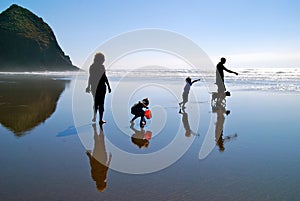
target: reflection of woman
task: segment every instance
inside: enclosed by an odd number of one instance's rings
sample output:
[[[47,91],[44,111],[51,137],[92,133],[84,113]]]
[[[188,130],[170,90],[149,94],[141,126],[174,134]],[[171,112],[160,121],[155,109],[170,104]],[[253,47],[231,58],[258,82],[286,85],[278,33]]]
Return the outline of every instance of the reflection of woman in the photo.
[[[148,141],[151,139],[151,135],[152,135],[151,131],[144,132],[146,131],[142,128],[140,129],[142,130],[138,130],[133,127],[134,126],[133,122],[130,127],[135,133],[132,135],[131,139],[132,143],[136,145],[140,148],[144,147],[147,148],[148,148],[150,142]]]
[[[94,61],[89,70],[89,76],[88,85],[86,89],[86,92],[91,92],[93,96],[94,102],[94,115],[92,121],[95,122],[96,120],[96,114],[99,109],[99,124],[102,124],[106,122],[103,120],[104,104],[105,97],[106,91],[106,85],[107,85],[109,93],[111,92],[110,84],[109,83],[106,75],[104,66],[103,64],[105,60],[104,55],[101,53],[97,53],[94,58]]]
[[[94,125],[93,123],[94,133],[94,148],[92,154],[91,151],[87,151],[87,155],[88,155],[90,161],[91,171],[91,175],[93,179],[96,183],[97,189],[101,192],[105,190],[106,188],[106,183],[107,173],[112,157],[111,153],[110,152],[108,160],[107,158],[107,153],[105,147],[103,130],[100,127],[100,132],[98,136],[95,123]]]

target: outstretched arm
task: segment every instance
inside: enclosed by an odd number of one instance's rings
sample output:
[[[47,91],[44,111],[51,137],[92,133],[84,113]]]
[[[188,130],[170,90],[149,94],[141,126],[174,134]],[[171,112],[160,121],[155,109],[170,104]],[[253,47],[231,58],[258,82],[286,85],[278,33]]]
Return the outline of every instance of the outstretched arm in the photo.
[[[88,84],[86,88],[86,92],[89,93],[91,90],[91,74],[89,69],[89,73]]]
[[[197,80],[192,81],[192,84],[196,82],[200,81],[200,79],[195,79]]]
[[[223,66],[223,69],[228,72],[230,73],[234,73],[234,74],[238,75],[238,73],[234,71],[232,71]]]

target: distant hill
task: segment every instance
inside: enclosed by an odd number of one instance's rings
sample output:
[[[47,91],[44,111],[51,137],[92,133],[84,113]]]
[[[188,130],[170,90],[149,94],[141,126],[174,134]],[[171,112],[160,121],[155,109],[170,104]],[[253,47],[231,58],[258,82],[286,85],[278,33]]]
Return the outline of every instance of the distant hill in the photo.
[[[55,36],[52,30],[47,23],[44,22],[43,19],[37,16],[30,11],[15,4],[14,4],[0,14],[0,71],[56,71],[79,70],[77,67],[73,66],[69,56],[66,56],[58,44]]]

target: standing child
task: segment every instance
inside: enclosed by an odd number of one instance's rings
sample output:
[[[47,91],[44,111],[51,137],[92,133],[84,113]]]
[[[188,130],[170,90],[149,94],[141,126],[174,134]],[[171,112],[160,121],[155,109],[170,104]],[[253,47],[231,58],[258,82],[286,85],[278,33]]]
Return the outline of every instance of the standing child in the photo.
[[[179,106],[182,106],[184,108],[185,105],[188,101],[188,97],[190,89],[190,88],[192,85],[194,83],[198,81],[200,81],[200,79],[195,79],[197,80],[192,81],[190,77],[187,77],[186,80],[186,84],[184,88],[183,94],[182,95],[183,101],[179,103]]]
[[[141,117],[140,122],[140,127],[144,127],[146,124],[145,117],[145,113],[144,108],[147,109],[148,109],[149,102],[148,98],[145,98],[141,101],[140,101],[132,106],[131,109],[131,114],[136,115],[132,118],[131,123],[133,123],[133,121],[139,117]]]

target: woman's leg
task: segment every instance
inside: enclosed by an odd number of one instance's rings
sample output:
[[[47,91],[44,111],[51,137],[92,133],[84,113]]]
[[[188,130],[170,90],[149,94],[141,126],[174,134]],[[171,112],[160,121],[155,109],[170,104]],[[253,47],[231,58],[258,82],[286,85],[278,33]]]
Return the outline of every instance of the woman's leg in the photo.
[[[97,90],[97,94],[96,96],[98,97],[97,102],[98,102],[99,116],[99,124],[107,123],[103,120],[104,106],[104,104],[106,92],[106,89],[104,88],[100,90]]]
[[[96,117],[97,109],[95,97],[95,94],[93,94],[94,105],[93,106],[93,113],[94,111],[92,122],[96,122]]]
[[[99,108],[99,123],[102,124],[107,122],[104,120],[103,120],[104,106],[105,105],[100,105]]]

